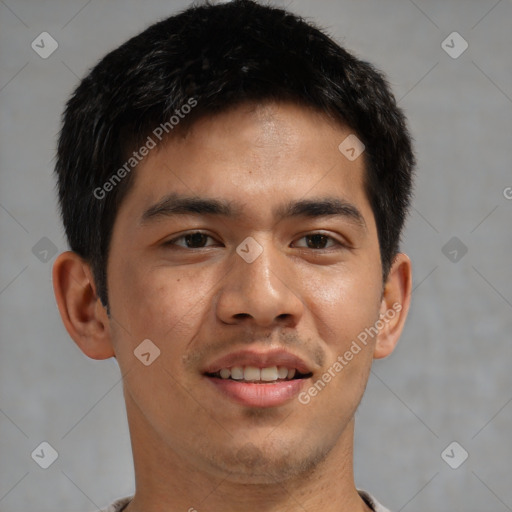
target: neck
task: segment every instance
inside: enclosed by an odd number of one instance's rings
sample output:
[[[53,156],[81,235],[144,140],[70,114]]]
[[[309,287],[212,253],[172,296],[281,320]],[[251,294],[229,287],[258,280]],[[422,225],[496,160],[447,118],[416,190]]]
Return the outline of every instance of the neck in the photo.
[[[357,493],[353,477],[353,443],[354,419],[351,420],[328,455],[305,473],[284,480],[258,483],[231,478],[231,473],[224,474],[196,467],[187,459],[180,456],[155,433],[137,408],[127,399],[127,407],[135,469],[136,491],[134,498],[123,512],[138,512],[177,511],[200,512],[204,510],[222,510],[226,512],[298,512],[318,510],[325,512],[365,512],[370,510]]]

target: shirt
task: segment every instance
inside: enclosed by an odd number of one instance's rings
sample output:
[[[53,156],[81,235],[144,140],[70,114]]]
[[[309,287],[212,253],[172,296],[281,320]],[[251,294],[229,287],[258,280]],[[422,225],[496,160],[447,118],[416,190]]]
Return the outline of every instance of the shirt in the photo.
[[[368,493],[359,489],[358,491],[361,497],[370,508],[375,512],[391,512],[386,508],[379,503]],[[130,502],[133,498],[133,496],[122,498],[117,500],[106,508],[102,509],[97,512],[122,512]]]

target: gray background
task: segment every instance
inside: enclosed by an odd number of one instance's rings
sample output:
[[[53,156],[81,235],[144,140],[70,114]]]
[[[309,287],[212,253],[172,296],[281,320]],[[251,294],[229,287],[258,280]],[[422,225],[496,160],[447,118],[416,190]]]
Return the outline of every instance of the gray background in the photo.
[[[358,415],[355,456],[356,481],[394,511],[512,511],[512,385],[511,359],[512,306],[511,236],[512,201],[512,157],[512,4],[510,0],[453,1],[389,0],[291,0],[289,8],[318,22],[353,52],[384,70],[410,120],[419,162],[414,203],[402,247],[412,257],[415,279],[411,314],[399,346],[390,358],[376,363]],[[0,169],[0,235],[2,256],[0,270],[0,512],[91,511],[133,491],[133,471],[119,369],[115,360],[91,361],[78,350],[61,325],[51,286],[52,247],[45,237],[60,251],[67,249],[57,212],[52,170],[60,116],[65,101],[82,75],[106,53],[153,22],[187,6],[186,1],[0,0]],[[45,471],[32,460],[31,452],[44,440],[58,450],[59,458]],[[58,40],[59,48],[47,59],[40,58],[30,44],[44,30]],[[458,469],[450,468],[440,454],[454,440],[470,454]],[[440,45],[455,30],[470,44],[467,50],[455,60]],[[449,453],[451,463],[460,461],[461,447]],[[458,241],[442,250],[454,235]],[[459,50],[459,42],[447,42]]]

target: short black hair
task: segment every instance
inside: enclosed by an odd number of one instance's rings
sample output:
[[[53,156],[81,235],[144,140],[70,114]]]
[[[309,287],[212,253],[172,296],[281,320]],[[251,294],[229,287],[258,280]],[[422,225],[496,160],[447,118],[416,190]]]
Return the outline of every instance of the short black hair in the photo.
[[[132,152],[155,137],[155,128],[160,127],[158,134],[169,135],[191,126],[199,117],[224,111],[244,102],[291,101],[317,110],[351,129],[365,145],[365,190],[376,221],[384,282],[399,247],[400,237],[410,202],[415,160],[405,118],[381,72],[346,51],[312,23],[283,9],[259,4],[251,0],[235,0],[228,3],[194,5],[176,15],[156,23],[108,54],[83,78],[66,105],[58,145],[56,168],[60,209],[70,248],[91,264],[99,298],[108,307],[106,269],[112,230],[118,209],[130,186],[137,162]],[[171,119],[187,110],[193,110],[179,124]]]

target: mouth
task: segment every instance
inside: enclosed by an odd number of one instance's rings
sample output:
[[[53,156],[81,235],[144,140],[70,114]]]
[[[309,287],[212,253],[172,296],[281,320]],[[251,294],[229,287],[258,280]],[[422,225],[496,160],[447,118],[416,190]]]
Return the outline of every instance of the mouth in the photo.
[[[223,397],[245,406],[262,408],[283,405],[298,395],[307,379],[311,378],[313,374],[306,363],[298,357],[285,351],[262,352],[246,351],[230,354],[219,359],[210,365],[202,372],[204,377],[213,385],[215,390],[220,392]]]

